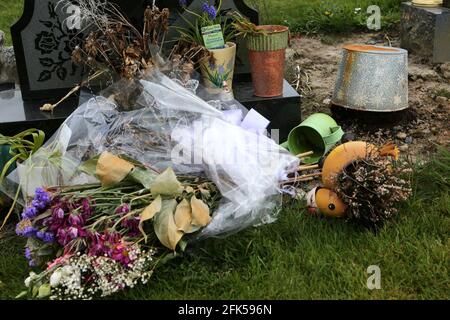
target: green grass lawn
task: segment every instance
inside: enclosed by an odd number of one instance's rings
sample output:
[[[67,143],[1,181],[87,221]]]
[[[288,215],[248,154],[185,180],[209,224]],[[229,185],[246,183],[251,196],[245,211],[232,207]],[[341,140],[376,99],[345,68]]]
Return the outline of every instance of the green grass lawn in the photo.
[[[308,215],[299,204],[288,204],[280,214],[278,222],[258,228],[253,228],[224,239],[212,239],[201,242],[192,255],[172,261],[157,271],[150,282],[113,297],[115,299],[450,299],[450,281],[448,265],[450,248],[449,236],[450,224],[450,152],[443,149],[432,163],[416,171],[414,178],[414,195],[396,218],[388,223],[377,233],[361,229],[345,221],[319,219]],[[0,299],[10,299],[23,290],[23,280],[27,275],[28,269],[23,254],[23,242],[14,236],[0,241]],[[366,283],[368,275],[366,271],[369,265],[378,265],[381,269],[381,290],[367,290]]]
[[[381,10],[381,27],[385,29],[389,28],[400,21],[400,4],[405,0],[288,0],[246,0],[246,2],[260,8],[261,13],[264,23],[277,24],[284,24],[290,26],[291,31],[305,33],[329,32],[333,33],[355,31],[367,31],[367,8],[371,5],[378,5]],[[361,9],[354,13],[357,8]]]
[[[400,19],[399,7],[402,0],[289,0],[246,0],[247,3],[256,5],[261,9],[261,13],[264,23],[281,24],[288,24],[294,32],[304,32],[308,33],[321,32],[345,32],[359,30],[367,30],[366,25],[367,14],[366,10],[369,5],[379,5],[381,9],[382,19],[382,28],[389,28]],[[9,27],[21,16],[23,0],[1,0],[0,5],[0,29],[6,33],[7,44],[11,44],[11,40],[9,32]],[[355,8],[361,8],[360,12],[355,15]]]
[[[4,31],[6,36],[6,41],[7,45],[11,45],[10,26],[16,22],[21,15],[23,8],[23,0],[0,0],[0,30]]]

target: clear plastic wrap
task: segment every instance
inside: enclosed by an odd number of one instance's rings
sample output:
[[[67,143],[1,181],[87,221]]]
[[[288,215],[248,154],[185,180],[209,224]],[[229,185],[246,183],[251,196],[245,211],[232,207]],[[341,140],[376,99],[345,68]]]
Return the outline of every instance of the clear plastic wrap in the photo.
[[[300,161],[264,134],[239,126],[240,114],[244,115],[248,111],[236,101],[204,101],[195,94],[195,83],[189,83],[188,89],[156,70],[140,81],[143,89],[136,101],[136,107],[130,111],[120,111],[112,99],[97,96],[82,104],[63,124],[51,139],[34,155],[8,176],[8,190],[14,190],[13,186],[20,185],[24,199],[33,194],[36,187],[45,186],[65,186],[96,182],[94,178],[77,170],[80,164],[105,151],[130,157],[158,171],[172,167],[177,174],[190,174],[205,175],[217,185],[223,197],[219,207],[213,214],[213,221],[199,234],[198,238],[227,235],[248,227],[274,221],[281,198],[279,183],[287,177],[287,173],[298,166]]]

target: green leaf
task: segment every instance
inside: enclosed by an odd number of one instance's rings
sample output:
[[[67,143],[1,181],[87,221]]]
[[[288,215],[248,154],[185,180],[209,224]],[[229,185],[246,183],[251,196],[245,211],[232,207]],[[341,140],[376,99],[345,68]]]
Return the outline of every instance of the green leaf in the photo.
[[[97,156],[86,161],[84,163],[79,166],[78,170],[92,176],[95,176],[97,164],[100,157],[100,155]]]
[[[183,190],[183,188],[181,184],[178,180],[172,168],[168,167],[165,171],[155,178],[153,182],[150,187],[151,192],[154,196],[158,195],[173,196],[177,196],[181,194]]]
[[[39,293],[39,288],[35,287],[33,287],[31,293],[32,293],[32,297],[37,297]]]
[[[47,283],[42,285],[39,288],[37,298],[39,298],[40,299],[45,298],[51,295],[51,289],[50,284]]]
[[[180,240],[179,245],[181,251],[183,252],[185,251],[188,244],[188,242],[184,240]]]
[[[1,173],[0,174],[0,183],[2,182],[6,175],[9,169],[17,160],[20,156],[20,153],[12,158],[5,164]]]
[[[129,177],[134,181],[140,183],[146,188],[149,189],[157,176],[157,174],[152,171],[148,169],[137,167],[136,167],[130,172]]]
[[[45,244],[37,250],[36,255],[40,257],[43,256],[47,256],[51,255],[54,252],[52,244]]]
[[[173,199],[171,200],[164,200],[162,203],[162,208],[160,212],[154,217],[154,229],[157,236],[161,243],[168,248],[175,251],[176,246],[183,236],[183,232],[179,231],[175,223],[174,217],[174,213],[177,206],[177,201]]]
[[[20,299],[27,296],[28,292],[28,290],[27,292],[26,290],[21,292],[14,298],[16,299]]]

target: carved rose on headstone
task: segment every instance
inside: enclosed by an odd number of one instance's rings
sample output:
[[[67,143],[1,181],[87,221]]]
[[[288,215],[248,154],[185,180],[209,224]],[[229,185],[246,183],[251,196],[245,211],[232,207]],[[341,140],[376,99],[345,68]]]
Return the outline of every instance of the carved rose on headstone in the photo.
[[[83,38],[83,34],[76,29],[70,29],[60,16],[56,12],[55,3],[49,2],[47,7],[48,13],[48,20],[39,19],[39,21],[43,30],[37,33],[35,37],[35,49],[40,51],[41,55],[39,62],[42,68],[37,81],[42,82],[48,81],[55,77],[62,81],[66,79],[68,75],[74,76],[79,67],[71,62],[71,55],[74,47],[80,44]]]
[[[43,31],[38,34],[37,35],[35,41],[35,48],[41,51],[42,54],[47,54],[51,53],[58,48],[58,42],[54,34],[50,32],[44,31]]]

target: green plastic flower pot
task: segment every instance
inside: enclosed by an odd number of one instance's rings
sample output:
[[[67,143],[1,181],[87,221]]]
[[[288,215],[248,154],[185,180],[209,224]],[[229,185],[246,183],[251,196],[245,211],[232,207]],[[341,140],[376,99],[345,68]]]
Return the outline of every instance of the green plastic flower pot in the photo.
[[[322,113],[317,113],[312,115],[291,131],[288,137],[288,141],[281,145],[287,149],[292,153],[296,155],[307,152],[312,151],[315,153],[304,160],[303,163],[310,164],[316,163],[336,145],[341,139],[344,134],[345,133],[332,117]]]

